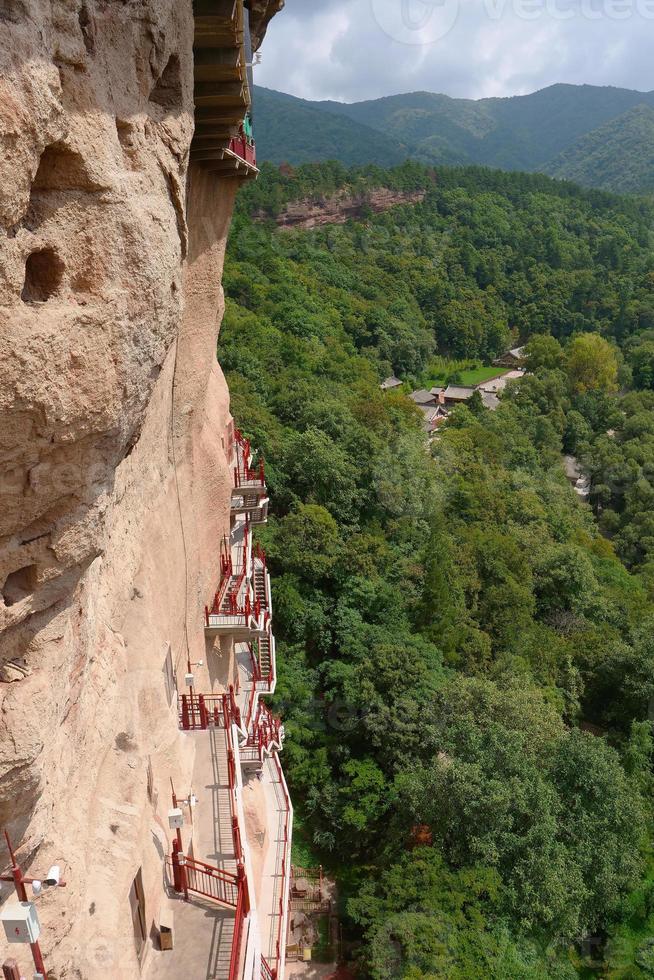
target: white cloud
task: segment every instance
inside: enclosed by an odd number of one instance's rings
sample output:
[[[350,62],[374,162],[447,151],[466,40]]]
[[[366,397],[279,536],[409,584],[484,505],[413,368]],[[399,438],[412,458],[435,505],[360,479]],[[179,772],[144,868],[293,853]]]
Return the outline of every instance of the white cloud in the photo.
[[[522,94],[559,82],[611,85],[647,90],[653,87],[651,50],[654,39],[654,0],[286,0],[286,7],[272,22],[262,51],[263,63],[257,70],[256,83],[306,98],[354,101],[421,89],[469,98]]]

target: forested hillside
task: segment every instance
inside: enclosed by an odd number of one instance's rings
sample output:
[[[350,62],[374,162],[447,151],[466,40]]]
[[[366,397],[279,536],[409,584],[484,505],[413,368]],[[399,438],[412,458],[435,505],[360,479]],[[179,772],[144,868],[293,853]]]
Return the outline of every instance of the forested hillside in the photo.
[[[552,162],[550,172],[555,176],[592,186],[608,186],[621,193],[654,192],[654,108],[647,106],[639,106],[586,135]]]
[[[340,160],[345,166],[362,165],[370,163],[388,167],[399,164],[408,157],[404,147],[393,138],[341,115],[324,113],[311,102],[258,87],[256,91],[256,135],[260,159],[281,163],[287,161],[298,164],[323,160]]]
[[[271,169],[241,197],[224,278],[227,306],[218,355],[228,375],[235,417],[265,453],[274,514],[262,536],[274,575],[280,681],[278,692],[288,732],[285,752],[300,829],[296,835],[302,861],[323,862],[339,881],[348,954],[374,980],[446,978],[650,977],[654,884],[651,856],[652,735],[648,712],[654,688],[654,260],[651,249],[652,211],[643,204],[534,177],[467,169],[431,172],[410,164],[389,175],[374,168],[348,173],[331,164],[283,176]],[[486,412],[476,403],[456,410],[428,454],[418,411],[404,393],[381,393],[378,382],[393,369],[409,382],[427,374],[435,355],[487,360],[510,344],[528,340],[530,376],[508,390],[496,412]],[[272,221],[252,221],[253,211],[274,214],[284,200],[365,184],[427,186],[426,200],[354,223],[307,232],[276,230]],[[581,502],[563,474],[562,452],[578,454],[593,475],[591,506]]]
[[[536,171],[575,179],[587,185],[614,191],[651,191],[651,131],[644,123],[642,110],[654,109],[654,94],[609,87],[577,86],[559,84],[525,96],[477,100],[455,99],[443,95],[424,92],[409,93],[358,103],[310,102],[265,89],[256,89],[256,97],[263,109],[258,138],[260,158],[281,164],[334,159],[346,164],[373,162],[387,166],[408,158],[439,165],[478,164],[510,170]]]

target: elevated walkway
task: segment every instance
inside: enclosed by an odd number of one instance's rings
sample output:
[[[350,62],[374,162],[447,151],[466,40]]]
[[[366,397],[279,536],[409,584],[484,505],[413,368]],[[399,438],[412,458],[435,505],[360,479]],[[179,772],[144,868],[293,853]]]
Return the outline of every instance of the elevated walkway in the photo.
[[[231,980],[230,971],[235,920],[235,909],[229,909],[199,894],[191,892],[188,901],[175,894],[170,876],[167,891],[173,910],[175,943],[172,951],[154,951],[149,961],[146,976],[149,980],[181,980],[186,977],[210,980]],[[236,875],[236,857],[232,835],[227,758],[227,732],[223,729],[214,729],[208,733],[193,734],[196,752],[193,776],[193,790],[199,802],[192,810],[185,808],[186,824],[182,833],[188,856]]]
[[[214,173],[247,179],[258,175],[254,140],[246,134],[243,124],[251,105],[251,82],[250,73],[252,57],[249,23],[249,13],[242,0],[194,0],[195,29],[194,42],[195,83],[194,92],[196,129],[191,148],[191,159]]]
[[[288,919],[292,808],[278,755],[283,746],[284,727],[260,697],[274,692],[276,684],[276,654],[272,625],[272,593],[265,552],[259,547],[253,548],[248,514],[235,516],[230,536],[223,541],[220,558],[221,582],[210,607],[205,607],[205,635],[227,635],[234,641],[235,675],[227,691],[210,691],[209,674],[203,675],[209,693],[202,694],[192,686],[179,696],[179,724],[197,743],[193,791],[200,801],[193,811],[192,843],[174,841],[170,863],[174,890],[188,899],[177,903],[184,939],[176,956],[165,955],[165,971],[153,975],[167,977],[204,976],[211,980],[283,980]],[[267,502],[263,464],[253,471],[250,444],[238,432],[235,437],[234,484],[247,484],[254,497]],[[248,839],[243,787],[259,806],[249,813],[252,840]],[[192,945],[188,940],[203,924],[193,910],[199,908],[211,927]],[[190,956],[199,972],[187,973],[185,964]],[[201,961],[207,963],[204,974],[200,968]],[[263,826],[262,839],[255,828]]]
[[[266,816],[269,845],[263,870],[261,890],[258,905],[259,922],[261,931],[262,954],[268,963],[278,963],[284,960],[288,925],[292,816],[292,809],[288,792],[277,753],[267,757],[264,763],[262,780],[266,801]]]

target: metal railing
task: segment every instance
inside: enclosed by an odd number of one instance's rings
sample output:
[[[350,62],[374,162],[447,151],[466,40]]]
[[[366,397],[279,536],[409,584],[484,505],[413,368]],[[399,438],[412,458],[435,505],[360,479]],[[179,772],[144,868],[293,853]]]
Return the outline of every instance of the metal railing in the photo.
[[[184,866],[188,890],[225,905],[238,909],[238,900],[241,889],[237,875],[222,870],[202,862],[187,857]]]
[[[267,961],[262,955],[261,957],[261,980],[276,980],[277,976],[277,970],[272,968]]]
[[[210,727],[225,728],[224,713],[224,695],[197,695],[192,691],[188,694],[183,694],[178,697],[178,711],[180,726],[184,731],[199,730],[206,730]]]
[[[251,468],[252,451],[250,441],[243,437],[239,429],[235,429],[235,441],[237,460],[237,464],[234,468],[234,488],[265,488],[265,467],[262,459],[257,467]]]
[[[250,165],[256,168],[256,147],[254,141],[249,139],[244,135],[239,135],[230,139],[229,150]]]

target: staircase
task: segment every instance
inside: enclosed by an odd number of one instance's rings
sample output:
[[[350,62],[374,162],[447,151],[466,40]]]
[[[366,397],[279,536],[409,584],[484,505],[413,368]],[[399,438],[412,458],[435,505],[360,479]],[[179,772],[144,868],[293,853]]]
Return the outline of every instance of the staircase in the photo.
[[[269,611],[268,593],[266,579],[266,574],[265,564],[257,557],[254,563],[253,581],[255,602],[257,601],[262,611],[267,612]]]
[[[272,678],[272,655],[271,634],[267,633],[263,636],[259,637],[258,642],[258,665],[260,677],[259,678],[260,681],[267,681]]]

